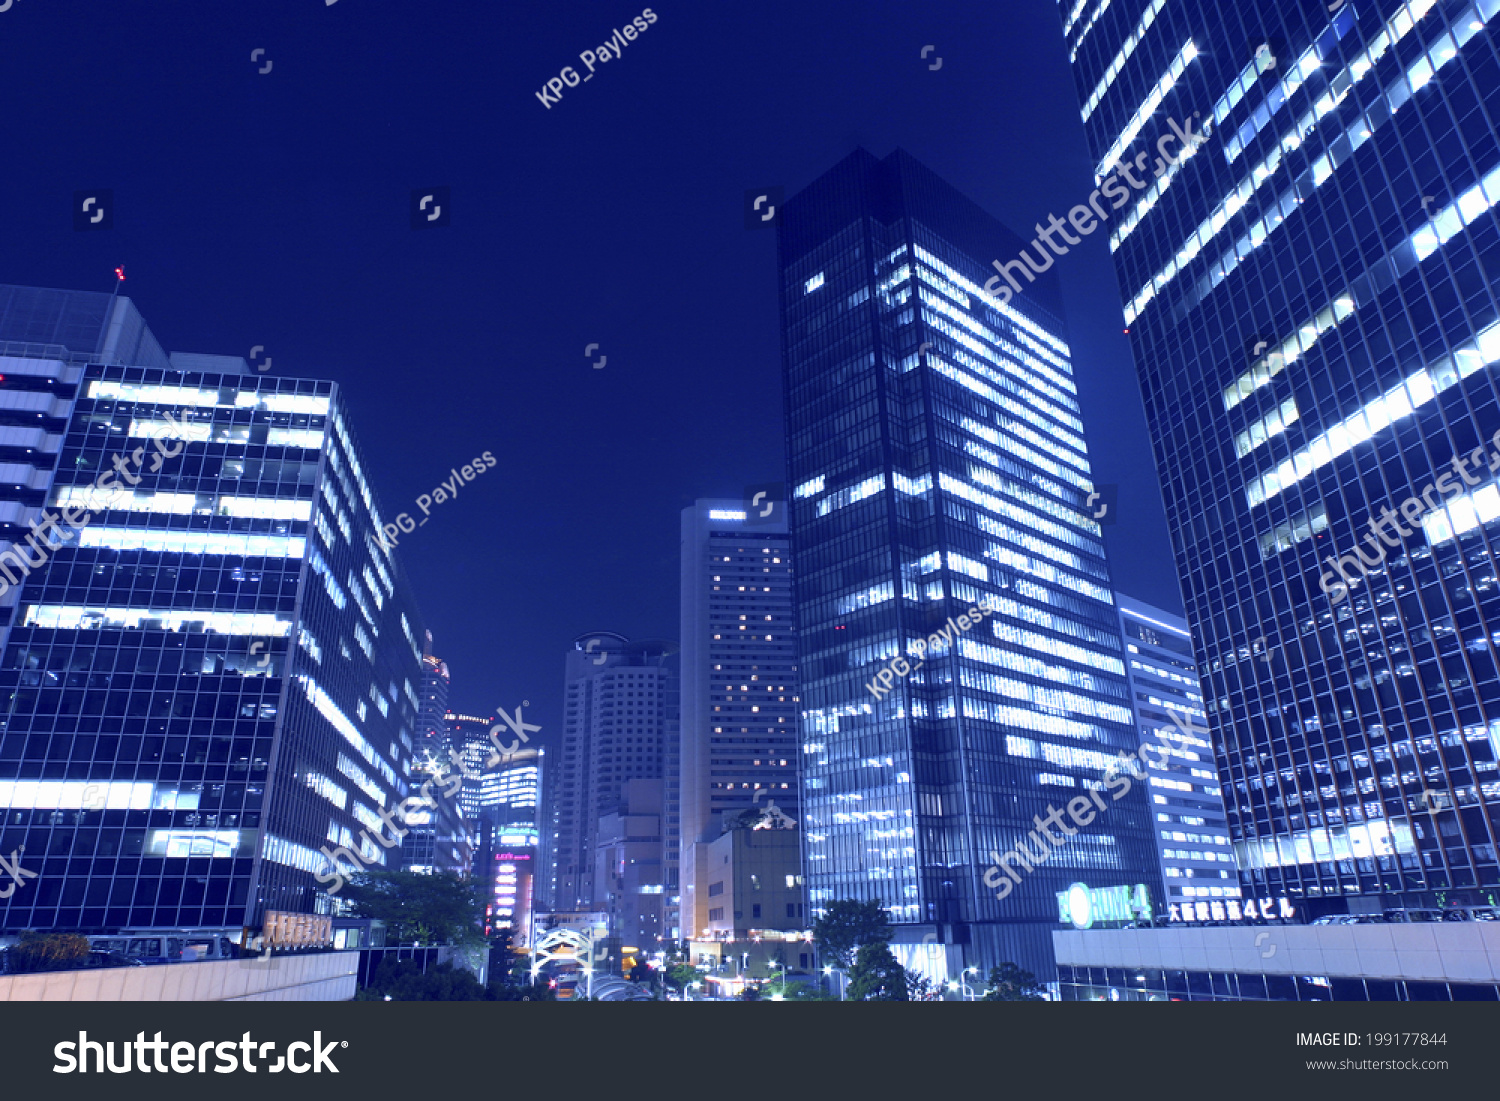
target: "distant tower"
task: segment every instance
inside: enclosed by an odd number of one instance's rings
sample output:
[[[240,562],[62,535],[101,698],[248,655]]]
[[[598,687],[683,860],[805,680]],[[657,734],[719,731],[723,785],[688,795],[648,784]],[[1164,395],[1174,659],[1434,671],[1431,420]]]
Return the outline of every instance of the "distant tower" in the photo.
[[[800,750],[798,736],[798,697],[790,548],[783,501],[770,502],[767,518],[749,515],[742,500],[700,500],[682,511],[681,602],[682,678],[681,890],[684,938],[703,937],[710,925],[708,849],[744,811],[767,809],[773,803],[792,819],[801,819]],[[801,888],[800,858],[780,873]],[[791,916],[794,924],[806,918],[800,901]],[[677,827],[668,825],[668,842],[678,842]]]
[[[597,909],[594,889],[599,819],[620,809],[625,784],[632,779],[667,780],[668,815],[676,817],[678,706],[675,643],[658,640],[633,641],[615,633],[599,632],[578,637],[566,657],[564,729],[556,768],[548,767],[546,896],[555,911],[585,911]],[[667,892],[677,894],[675,849],[667,876]],[[675,922],[668,919],[662,927],[671,929]]]
[[[441,758],[447,735],[445,717],[451,680],[446,662],[432,655],[432,635],[429,630],[425,633],[422,660],[423,676],[420,697],[421,703],[416,750],[418,757],[424,756],[427,751]]]

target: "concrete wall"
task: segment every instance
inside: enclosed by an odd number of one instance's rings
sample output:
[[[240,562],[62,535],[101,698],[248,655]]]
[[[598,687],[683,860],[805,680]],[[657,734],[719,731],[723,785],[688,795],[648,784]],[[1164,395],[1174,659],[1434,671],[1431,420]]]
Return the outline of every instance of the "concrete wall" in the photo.
[[[1472,983],[1500,983],[1500,922],[1444,922],[1331,926],[1263,926],[1118,930],[1054,931],[1053,938],[1058,963],[1078,966],[1185,970]]]
[[[144,967],[77,970],[0,977],[0,1002],[15,1001],[347,1001],[355,995],[358,951],[276,956],[272,958],[149,965]]]

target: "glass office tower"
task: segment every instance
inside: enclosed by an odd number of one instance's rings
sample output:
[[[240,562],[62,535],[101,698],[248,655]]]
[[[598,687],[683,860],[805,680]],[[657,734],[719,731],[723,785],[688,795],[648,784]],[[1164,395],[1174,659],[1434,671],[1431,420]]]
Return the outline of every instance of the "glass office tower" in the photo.
[[[1500,754],[1500,591],[1493,550],[1500,510],[1497,470],[1500,236],[1493,205],[1500,200],[1500,73],[1494,43],[1496,0],[1379,0],[1331,7],[1315,0],[1253,9],[1195,0],[1069,0],[1060,7],[1092,152],[1102,176],[1117,162],[1151,164],[1189,119],[1207,138],[1195,154],[1162,172],[1114,218],[1111,234],[1230,823],[1248,895],[1299,898],[1302,914],[1499,902]]]
[[[1191,637],[1182,618],[1120,593],[1115,594],[1128,661],[1131,693],[1141,744],[1156,747],[1140,758],[1151,774],[1153,812],[1165,892],[1165,915],[1171,920],[1239,920],[1242,916],[1238,875],[1193,658]]]
[[[881,161],[860,149],[786,204],[779,229],[780,284],[801,694],[807,877],[813,910],[836,898],[880,899],[899,929],[895,949],[904,962],[936,976],[1013,960],[1047,980],[1054,976],[1050,932],[1059,920],[1057,896],[1075,882],[1099,888],[1145,884],[1158,904],[1161,895],[1148,802],[1139,784],[997,898],[996,858],[1026,843],[1036,819],[1099,787],[1114,757],[1136,751],[1122,645],[1099,526],[1085,509],[1092,486],[1069,355],[1048,274],[1009,304],[983,292],[991,257],[1015,257],[1023,242],[900,150]],[[964,613],[980,603],[996,610],[973,623]]]
[[[418,699],[422,627],[395,559],[374,539],[382,521],[336,383],[252,375],[231,357],[176,357],[171,363],[216,363],[220,373],[114,364],[92,352],[69,386],[70,409],[36,541],[25,548],[26,570],[4,557],[21,593],[0,669],[0,851],[18,850],[35,877],[0,901],[0,929],[108,930],[154,926],[237,929],[258,924],[264,911],[331,913],[329,849],[342,846],[372,866],[396,865],[400,857],[374,839],[405,794]]]

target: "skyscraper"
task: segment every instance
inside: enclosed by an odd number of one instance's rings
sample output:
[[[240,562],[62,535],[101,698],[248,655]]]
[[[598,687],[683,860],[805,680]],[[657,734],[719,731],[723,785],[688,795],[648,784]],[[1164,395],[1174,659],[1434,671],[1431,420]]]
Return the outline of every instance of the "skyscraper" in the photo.
[[[631,640],[619,634],[598,632],[578,637],[566,656],[564,728],[555,768],[550,767],[545,778],[547,794],[546,895],[550,910],[589,911],[599,909],[595,886],[600,817],[617,812],[628,780],[665,780],[667,802],[675,816],[679,709],[675,644],[658,640]],[[677,857],[675,846],[667,856],[666,884],[671,895],[677,892]],[[676,926],[676,907],[667,907],[667,929]]]
[[[1087,828],[1065,827],[1066,844],[1049,852],[1033,832],[1055,804],[1099,792],[1111,759],[1136,748],[1122,646],[1099,526],[1085,508],[1092,485],[1070,360],[1050,273],[1010,304],[984,292],[990,258],[1017,255],[1020,240],[900,150],[881,160],[860,149],[786,204],[779,228],[780,284],[799,650],[807,875],[813,909],[835,898],[880,899],[899,928],[895,949],[904,962],[938,976],[1013,961],[1050,979],[1058,894],[1075,882],[1098,888],[1146,886],[1160,900],[1152,821],[1142,789],[1130,790]],[[1023,880],[997,892],[998,858],[1034,841],[1041,851]]]
[[[102,316],[134,333],[129,350],[90,352],[7,344],[2,373],[53,378],[71,405],[60,435],[39,540],[12,588],[20,594],[0,673],[9,706],[0,735],[0,850],[22,850],[36,878],[0,902],[0,928],[112,929],[127,926],[239,927],[258,924],[264,911],[331,913],[329,846],[341,846],[375,866],[394,864],[381,815],[402,803],[419,701],[421,623],[397,561],[377,540],[381,516],[336,383],[250,375],[234,357],[174,356],[163,367],[156,344],[133,310],[111,304]],[[13,311],[57,293],[12,289],[3,297]],[[80,324],[82,348],[100,347]]]
[[[101,293],[0,285],[0,354],[5,361],[0,380],[0,455],[8,472],[0,489],[0,555],[33,533],[29,523],[40,519],[58,467],[59,455],[85,367],[90,364],[113,363],[168,369],[173,365],[129,298]],[[20,590],[10,583],[0,598],[0,647],[4,643]]]
[[[681,758],[682,762],[681,831],[669,824],[667,842],[681,844],[681,890],[684,936],[695,937],[708,931],[707,850],[725,831],[725,819],[775,803],[791,820],[801,818],[800,796],[796,646],[792,604],[792,570],[784,502],[772,502],[773,514],[764,521],[749,516],[742,500],[700,500],[682,512],[681,594],[682,679]],[[799,858],[782,871],[800,880]]]
[[[1492,545],[1497,536],[1500,318],[1493,281],[1500,268],[1500,141],[1495,116],[1494,0],[1281,5],[1253,10],[1192,1],[1120,0],[1061,8],[1089,143],[1101,177],[1118,165],[1148,163],[1191,119],[1207,140],[1114,218],[1111,236],[1232,835],[1249,896],[1289,896],[1303,915],[1500,902],[1500,667],[1500,590]]]
[[[1200,910],[1206,920],[1227,920],[1240,918],[1238,875],[1193,658],[1191,638],[1182,618],[1119,593],[1115,594],[1127,657],[1132,704],[1142,745],[1159,747],[1140,757],[1149,771],[1158,851],[1165,890],[1163,914],[1170,919],[1196,920]]]
[[[447,741],[446,716],[448,712],[447,702],[451,683],[450,673],[445,661],[431,654],[431,631],[425,633],[422,661],[423,667],[423,680],[420,690],[421,707],[419,717],[416,751],[419,756],[431,756],[446,759],[445,748]]]

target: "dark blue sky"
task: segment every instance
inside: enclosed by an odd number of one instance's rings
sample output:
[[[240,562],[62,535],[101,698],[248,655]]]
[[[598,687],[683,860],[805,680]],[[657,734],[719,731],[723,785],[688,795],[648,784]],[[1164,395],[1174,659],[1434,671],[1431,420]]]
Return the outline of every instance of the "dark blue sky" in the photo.
[[[242,355],[263,344],[275,375],[334,378],[344,386],[386,513],[397,513],[484,449],[500,461],[400,546],[461,710],[484,713],[528,700],[546,739],[559,729],[563,648],[585,630],[676,638],[679,510],[699,496],[739,495],[745,484],[782,480],[783,453],[774,234],[743,228],[744,191],[777,184],[793,194],[860,144],[880,157],[900,145],[1018,232],[1085,199],[1093,186],[1055,5],[1047,0],[906,4],[852,0],[651,4],[659,21],[549,110],[534,93],[644,9],[645,4],[268,0],[181,4],[18,0],[0,16],[0,88],[7,167],[0,175],[0,282],[109,291],[115,264],[126,265],[128,292],[167,349]],[[1119,523],[1105,529],[1118,589],[1176,610],[1181,606],[1105,235],[1099,232],[1058,262],[1096,483],[1120,483]],[[412,231],[410,191],[435,186],[451,188],[451,226]],[[113,189],[114,230],[73,231],[74,191]],[[593,342],[608,364],[595,370],[583,352]]]

